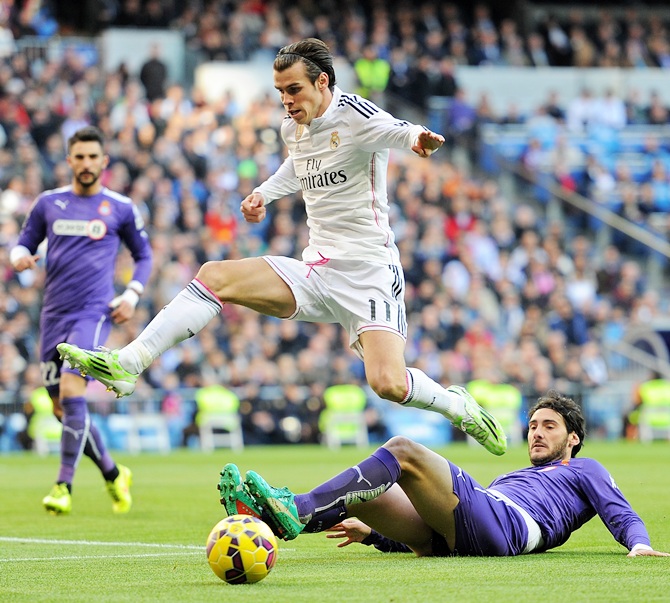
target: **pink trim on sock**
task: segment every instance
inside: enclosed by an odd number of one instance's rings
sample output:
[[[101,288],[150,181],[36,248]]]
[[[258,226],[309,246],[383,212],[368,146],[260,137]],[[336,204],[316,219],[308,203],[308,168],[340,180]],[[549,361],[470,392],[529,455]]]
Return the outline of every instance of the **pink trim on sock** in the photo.
[[[210,293],[213,298],[218,302],[222,308],[224,304],[212,290],[201,281],[199,279],[195,278],[193,280],[203,287],[206,291]]]

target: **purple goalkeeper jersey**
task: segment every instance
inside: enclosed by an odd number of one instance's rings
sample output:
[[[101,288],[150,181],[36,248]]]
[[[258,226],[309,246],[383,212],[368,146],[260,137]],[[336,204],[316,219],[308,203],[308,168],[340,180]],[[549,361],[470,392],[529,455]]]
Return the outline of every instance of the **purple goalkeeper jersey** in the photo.
[[[70,186],[43,192],[34,202],[22,228],[18,242],[34,255],[42,240],[47,239],[46,274],[42,312],[46,316],[59,316],[93,311],[102,312],[108,311],[108,304],[115,296],[114,284],[115,262],[121,241],[128,247],[135,263],[132,279],[146,285],[150,275],[152,263],[152,252],[142,219],[137,209],[129,198],[105,188],[96,195],[84,197],[74,194]]]
[[[541,528],[544,544],[538,551],[550,549],[561,545],[567,541],[571,533],[595,516],[598,515],[617,541],[630,550],[636,544],[650,545],[650,540],[643,521],[633,510],[606,469],[598,462],[589,458],[573,458],[568,461],[559,461],[541,466],[525,468],[496,478],[489,487],[503,494],[528,512]]]

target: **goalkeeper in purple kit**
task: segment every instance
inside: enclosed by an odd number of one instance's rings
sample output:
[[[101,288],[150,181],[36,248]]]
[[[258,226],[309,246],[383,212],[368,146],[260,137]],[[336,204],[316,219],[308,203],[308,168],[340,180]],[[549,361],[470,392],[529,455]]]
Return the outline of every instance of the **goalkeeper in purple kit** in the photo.
[[[34,202],[25,220],[17,244],[11,251],[10,261],[17,272],[35,268],[39,259],[38,247],[46,239],[46,275],[40,325],[40,364],[44,384],[54,404],[54,412],[64,425],[61,440],[61,464],[56,484],[42,502],[46,509],[57,515],[71,512],[71,494],[73,477],[82,453],[90,457],[101,471],[112,499],[114,513],[124,513],[130,510],[132,500],[129,490],[132,480],[130,469],[115,463],[107,451],[97,429],[91,422],[85,397],[86,380],[79,372],[61,361],[55,346],[64,341],[94,348],[104,344],[110,332],[112,323],[122,323],[131,318],[151,272],[152,252],[141,216],[129,198],[104,188],[99,178],[110,161],[103,149],[103,136],[99,129],[90,126],[78,130],[68,141],[68,163],[73,173],[71,185],[42,193]],[[124,292],[117,296],[114,289],[114,276],[116,259],[121,241],[128,247],[135,263],[134,273]]]
[[[421,556],[510,556],[542,552],[563,545],[573,532],[598,515],[616,540],[629,551],[628,556],[669,556],[652,548],[644,523],[631,507],[606,469],[593,458],[575,458],[585,438],[585,422],[580,408],[573,400],[550,390],[530,410],[528,445],[531,466],[498,477],[487,487],[483,487],[459,467],[427,448],[404,437],[394,437],[365,460],[304,494],[295,494],[286,488],[272,488],[257,472],[249,471],[243,481],[237,466],[228,463],[222,471],[219,486],[221,501],[230,515],[244,508],[266,521],[280,537],[289,540],[304,532],[330,531],[329,538],[345,538],[340,547],[355,542],[373,545],[382,551],[413,552]]]

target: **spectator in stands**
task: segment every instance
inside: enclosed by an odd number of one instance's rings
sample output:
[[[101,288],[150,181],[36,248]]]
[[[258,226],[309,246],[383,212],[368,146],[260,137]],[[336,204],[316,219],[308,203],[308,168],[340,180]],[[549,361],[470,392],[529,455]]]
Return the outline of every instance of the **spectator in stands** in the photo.
[[[570,44],[572,55],[571,64],[577,67],[585,68],[592,67],[596,65],[598,55],[596,47],[583,28],[579,26],[573,26],[570,32]]]
[[[548,322],[550,329],[560,331],[566,336],[566,344],[580,346],[586,343],[589,339],[588,332],[588,326],[584,314],[580,311],[575,309],[567,297],[558,290],[550,299],[551,309],[548,318]]]
[[[456,92],[448,110],[448,120],[447,118],[448,129],[446,134],[447,142],[447,146],[451,151],[457,146],[467,149],[471,161],[476,164],[476,157],[477,113],[475,107],[468,101],[465,89],[459,87]]]
[[[167,66],[161,58],[162,54],[160,44],[154,43],[151,47],[149,58],[142,64],[139,74],[139,78],[144,88],[146,98],[150,103],[157,99],[165,97],[165,88],[168,76],[168,71]]]
[[[566,66],[570,65],[572,58],[572,51],[570,38],[556,18],[550,14],[542,27],[547,43],[547,49],[551,62],[551,66]]]
[[[503,65],[504,61],[499,44],[498,35],[495,29],[491,28],[475,29],[475,38],[470,60],[471,64],[476,66],[483,65]]]
[[[663,101],[659,92],[653,91],[650,96],[650,101],[646,111],[646,123],[653,125],[666,125],[669,121],[669,113],[667,107]]]
[[[431,95],[451,98],[455,95],[458,88],[455,72],[455,64],[452,58],[447,55],[439,59],[438,68],[438,73],[433,81],[429,92]]]
[[[363,48],[362,56],[355,61],[354,66],[354,70],[358,79],[359,86],[356,90],[357,94],[374,102],[379,105],[384,105],[383,94],[388,84],[390,71],[390,66],[389,62],[379,56],[376,48],[370,44]]]
[[[527,50],[529,57],[529,65],[536,67],[550,67],[550,60],[546,51],[544,38],[538,32],[531,32],[527,38]]]
[[[616,96],[612,88],[608,88],[605,92],[604,98],[597,99],[593,110],[596,123],[619,130],[625,126],[627,122],[626,110],[624,101],[620,98]]]
[[[666,69],[670,69],[670,45],[665,35],[654,35],[649,42],[649,47],[650,53],[654,66]]]
[[[392,49],[389,61],[390,68],[389,72],[387,90],[392,96],[388,100],[393,104],[395,96],[404,101],[414,101],[414,92],[412,88],[414,84],[414,66],[404,47],[397,46]]]
[[[569,130],[573,132],[582,132],[587,127],[594,122],[597,117],[597,103],[593,96],[591,89],[587,87],[583,87],[578,96],[568,103],[566,114],[566,123]]]

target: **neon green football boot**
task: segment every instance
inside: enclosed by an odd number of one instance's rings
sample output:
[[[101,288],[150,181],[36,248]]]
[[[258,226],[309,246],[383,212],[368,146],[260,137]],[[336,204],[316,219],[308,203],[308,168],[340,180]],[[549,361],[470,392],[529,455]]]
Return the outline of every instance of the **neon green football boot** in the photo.
[[[130,487],[132,484],[132,472],[125,466],[117,464],[119,474],[115,480],[106,482],[107,490],[113,500],[112,509],[114,513],[119,514],[128,513],[132,506],[132,497],[130,493]]]
[[[72,505],[71,495],[65,483],[60,483],[54,485],[48,495],[43,498],[42,503],[46,510],[50,513],[56,515],[67,514],[71,513]]]
[[[262,510],[258,503],[248,490],[242,479],[239,469],[235,464],[229,463],[224,466],[220,473],[220,481],[217,487],[220,493],[220,502],[225,508],[229,516],[239,514],[254,516],[260,518]]]
[[[94,351],[84,350],[73,344],[61,343],[56,346],[61,358],[67,361],[73,368],[77,368],[83,376],[90,375],[107,387],[108,391],[114,391],[118,398],[132,394],[134,390],[138,375],[129,372],[120,365],[118,358],[119,350],[111,350],[101,347]]]
[[[269,485],[260,475],[253,471],[249,471],[246,475],[245,482],[249,492],[253,495],[264,512],[263,519],[269,519],[274,532],[285,540],[295,539],[303,530],[305,526],[300,519],[296,505],[294,501],[295,495],[287,488],[276,488]]]
[[[497,420],[488,412],[477,403],[464,387],[455,385],[445,388],[450,392],[457,395],[463,399],[465,411],[462,416],[452,419],[452,423],[459,429],[472,437],[494,455],[503,455],[507,449],[507,440],[503,429]]]

